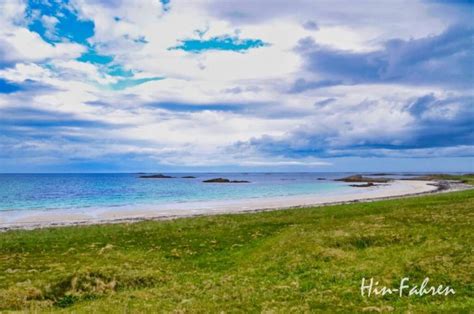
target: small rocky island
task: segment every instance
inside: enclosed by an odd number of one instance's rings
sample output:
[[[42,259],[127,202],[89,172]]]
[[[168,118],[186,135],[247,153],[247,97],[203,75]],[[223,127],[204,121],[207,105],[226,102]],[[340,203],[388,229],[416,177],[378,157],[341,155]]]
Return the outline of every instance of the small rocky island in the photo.
[[[362,184],[353,184],[349,185],[352,187],[356,187],[360,188],[378,186],[374,183],[386,183],[392,181],[392,179],[388,178],[380,177],[382,178],[376,178],[366,177],[362,175],[353,175],[343,178],[334,180],[337,181],[353,183],[364,183]]]
[[[368,187],[377,186],[374,183],[370,182],[363,184],[354,184],[348,186],[355,187]]]
[[[250,183],[249,181],[241,180],[231,180],[224,178],[212,178],[214,179],[210,179],[202,181],[202,182],[207,183]]]
[[[197,177],[193,176],[184,176],[181,178],[188,179],[193,179]]]
[[[386,178],[377,178],[365,177],[361,175],[353,175],[343,178],[334,180],[336,181],[340,181],[344,182],[357,183],[357,182],[362,183],[386,183],[392,181],[392,179]]]
[[[154,174],[152,175],[142,175],[138,178],[144,178],[157,179],[174,178],[174,177],[166,175],[160,174]]]

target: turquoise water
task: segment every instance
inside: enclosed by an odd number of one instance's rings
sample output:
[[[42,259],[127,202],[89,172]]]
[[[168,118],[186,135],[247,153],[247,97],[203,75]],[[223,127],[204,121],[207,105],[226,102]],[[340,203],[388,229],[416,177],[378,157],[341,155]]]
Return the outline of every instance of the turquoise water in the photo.
[[[98,207],[113,207],[118,206],[163,204],[170,203],[276,197],[312,194],[330,194],[350,190],[347,184],[333,181],[334,178],[342,177],[347,174],[297,173],[185,173],[175,174],[165,173],[177,178],[167,179],[147,179],[139,178],[140,174],[0,174],[0,211],[17,210],[44,210]],[[252,183],[230,184],[218,184],[202,183],[204,179],[222,177],[234,180],[246,180]],[[183,179],[187,175],[192,175],[198,177],[194,179]]]

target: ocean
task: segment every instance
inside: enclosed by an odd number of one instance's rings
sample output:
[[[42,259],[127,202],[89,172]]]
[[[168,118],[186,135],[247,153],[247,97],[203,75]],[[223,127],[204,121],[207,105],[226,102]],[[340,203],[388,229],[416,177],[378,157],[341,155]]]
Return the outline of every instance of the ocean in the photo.
[[[121,173],[95,174],[0,174],[0,211],[17,211],[40,210],[102,208],[110,208],[135,205],[156,205],[160,204],[264,198],[304,195],[312,194],[325,195],[344,192],[353,189],[346,183],[333,181],[350,173],[164,173],[175,178],[161,179],[151,179],[139,178],[144,174]],[[233,180],[245,180],[251,183],[205,183],[201,181],[218,177],[227,178]],[[197,178],[182,178],[185,176],[194,176]]]

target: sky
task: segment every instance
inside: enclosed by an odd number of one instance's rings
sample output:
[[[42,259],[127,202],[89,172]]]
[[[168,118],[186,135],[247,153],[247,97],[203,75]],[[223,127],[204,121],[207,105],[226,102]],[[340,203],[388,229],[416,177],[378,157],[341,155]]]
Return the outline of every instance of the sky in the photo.
[[[0,0],[0,172],[92,172],[183,171],[451,171],[474,172],[474,0],[410,0],[362,1],[338,0],[260,0],[142,0],[132,1],[110,0],[28,1]]]

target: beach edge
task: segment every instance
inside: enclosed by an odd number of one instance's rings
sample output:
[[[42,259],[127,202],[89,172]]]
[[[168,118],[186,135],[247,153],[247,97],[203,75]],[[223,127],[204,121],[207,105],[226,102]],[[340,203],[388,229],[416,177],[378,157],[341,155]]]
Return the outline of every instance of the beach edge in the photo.
[[[290,198],[267,198],[255,202],[262,205],[244,206],[245,203],[251,203],[253,200],[240,200],[233,207],[221,208],[208,208],[199,213],[195,213],[189,210],[184,210],[179,214],[152,214],[157,211],[153,209],[145,211],[140,211],[133,213],[115,213],[111,215],[95,218],[89,218],[85,219],[79,215],[75,217],[58,216],[50,212],[44,212],[40,220],[32,221],[19,220],[10,222],[0,222],[0,232],[5,232],[15,230],[29,230],[51,228],[129,223],[145,221],[160,221],[220,215],[253,213],[302,208],[312,208],[360,203],[364,203],[421,196],[444,193],[454,192],[474,189],[474,186],[457,181],[432,180],[428,181],[420,180],[394,180],[386,186],[393,187],[395,183],[405,183],[409,182],[419,186],[413,190],[415,191],[398,194],[396,189],[392,189],[392,195],[376,193],[368,197],[363,197],[367,194],[361,193],[355,193],[348,198],[333,196],[331,200],[325,202],[323,197],[312,195],[296,196],[292,199],[301,199],[301,204],[289,203],[279,206],[271,205]],[[31,220],[36,218],[26,215],[27,219]],[[420,185],[424,188],[420,192]]]

